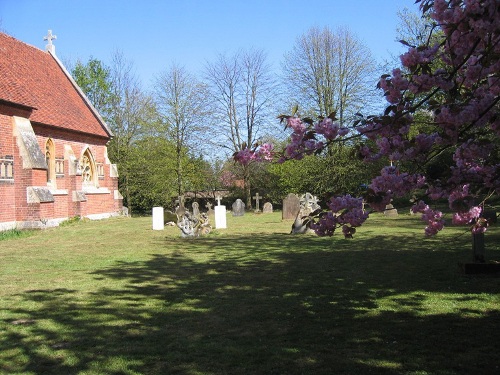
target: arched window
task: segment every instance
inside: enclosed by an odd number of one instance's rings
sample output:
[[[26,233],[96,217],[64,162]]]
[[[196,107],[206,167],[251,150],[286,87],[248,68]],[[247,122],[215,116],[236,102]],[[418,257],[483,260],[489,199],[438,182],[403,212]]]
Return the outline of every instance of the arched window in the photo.
[[[81,165],[82,177],[83,184],[88,185],[95,185],[96,177],[96,169],[94,159],[88,147],[83,154],[80,165]]]
[[[47,183],[53,185],[55,185],[56,181],[55,176],[55,148],[53,140],[49,138],[46,142],[45,152],[45,156],[47,165]]]

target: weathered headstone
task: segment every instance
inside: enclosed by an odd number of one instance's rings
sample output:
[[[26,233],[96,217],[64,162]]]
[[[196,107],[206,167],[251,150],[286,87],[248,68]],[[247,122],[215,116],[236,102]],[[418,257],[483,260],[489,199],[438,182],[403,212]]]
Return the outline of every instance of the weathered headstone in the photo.
[[[300,208],[300,215],[302,216],[306,216],[320,208],[317,197],[316,197],[309,193],[305,193],[307,194],[302,195],[299,200]]]
[[[198,217],[200,216],[199,205],[199,203],[197,202],[193,202],[192,204],[192,208],[193,216]]]
[[[271,202],[266,202],[265,204],[264,202],[263,209],[263,213],[273,213],[273,207]]]
[[[282,219],[285,220],[294,220],[296,217],[300,209],[299,197],[295,194],[291,193],[287,195],[287,196],[283,201]]]
[[[213,206],[211,202],[207,202],[205,206],[207,208],[207,212],[210,216],[211,215],[214,213],[214,209],[213,211],[212,207]]]
[[[398,212],[396,208],[391,204],[393,203],[389,203],[385,208],[384,213],[385,216],[393,217],[397,217],[398,216]]]
[[[316,197],[309,193],[306,193],[300,197],[299,201],[300,207],[299,211],[292,226],[291,233],[296,234],[301,234],[306,233],[311,231],[310,226],[310,221],[308,216],[320,208],[317,197]]]
[[[181,231],[181,236],[184,237],[198,237],[198,236],[210,233],[211,229],[208,216],[206,213],[202,213],[197,217],[193,216],[189,211],[185,211],[183,216],[178,218],[177,226]]]
[[[232,215],[235,216],[243,216],[245,213],[245,205],[241,199],[238,199],[233,203],[232,208]]]
[[[252,198],[256,201],[256,207],[255,212],[260,212],[260,208],[259,204],[260,200],[262,197],[259,196],[259,193],[255,193],[257,194]]]

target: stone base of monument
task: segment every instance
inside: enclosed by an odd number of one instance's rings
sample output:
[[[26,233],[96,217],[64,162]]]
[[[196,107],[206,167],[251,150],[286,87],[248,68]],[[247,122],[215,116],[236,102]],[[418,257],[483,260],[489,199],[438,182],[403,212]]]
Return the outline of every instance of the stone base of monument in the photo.
[[[482,263],[459,263],[460,268],[463,273],[469,275],[481,275],[479,274],[488,275],[493,275],[500,276],[500,262],[496,261],[490,261]]]

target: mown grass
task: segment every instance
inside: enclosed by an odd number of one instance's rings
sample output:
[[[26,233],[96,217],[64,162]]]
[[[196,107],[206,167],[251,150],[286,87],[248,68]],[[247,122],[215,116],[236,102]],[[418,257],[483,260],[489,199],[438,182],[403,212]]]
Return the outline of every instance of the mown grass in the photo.
[[[76,222],[66,226],[38,232],[28,237],[6,239],[0,242],[0,374],[390,374],[496,374],[500,372],[498,349],[500,345],[500,278],[486,276],[464,277],[457,264],[471,259],[470,238],[462,229],[449,228],[434,239],[424,238],[421,221],[406,214],[393,219],[375,215],[358,232],[354,241],[339,237],[321,238],[310,235],[289,235],[291,222],[282,222],[279,213],[268,215],[228,216],[228,229],[217,230],[203,238],[181,239],[176,228],[168,227],[163,231],[152,231],[151,218],[122,218],[96,222]],[[491,228],[486,237],[489,258],[500,259],[500,228]]]

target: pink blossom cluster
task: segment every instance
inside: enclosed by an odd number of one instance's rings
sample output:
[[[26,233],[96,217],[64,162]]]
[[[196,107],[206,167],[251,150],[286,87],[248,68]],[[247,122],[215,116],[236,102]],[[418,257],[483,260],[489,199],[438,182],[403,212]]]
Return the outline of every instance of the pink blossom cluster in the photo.
[[[309,126],[299,118],[294,116],[291,116],[286,119],[287,122],[286,127],[292,129],[292,133],[290,136],[290,142],[285,148],[283,157],[279,160],[293,159],[300,160],[306,155],[310,155],[318,150],[322,150],[328,142],[331,142],[348,134],[349,130],[340,126],[330,118],[326,118],[319,121],[312,126]],[[323,136],[324,140],[318,140],[317,135]]]
[[[482,210],[482,208],[478,206],[473,206],[470,210],[463,212],[457,212],[453,214],[452,223],[458,225],[473,224],[480,217]]]
[[[253,150],[248,148],[243,149],[233,155],[233,159],[237,162],[243,165],[247,165],[253,161],[259,162],[268,161],[272,161],[274,157],[274,145],[270,143],[264,143],[257,148]]]
[[[352,238],[352,237],[356,230],[355,228],[361,226],[366,220],[369,214],[364,210],[362,198],[356,198],[349,195],[333,197],[328,202],[329,210],[321,215],[317,221],[311,224],[311,228],[320,236],[332,236],[337,228],[341,227],[343,233],[346,238]]]
[[[402,196],[406,195],[416,188],[422,187],[425,183],[425,178],[422,176],[417,174],[413,175],[408,173],[401,173],[397,167],[388,166],[383,168],[380,175],[371,180],[369,187],[375,194],[378,194],[381,199],[373,201],[369,201],[370,207],[376,211],[384,211],[386,207],[395,196]]]
[[[425,229],[425,233],[428,237],[436,234],[444,228],[445,221],[444,221],[442,212],[433,210],[423,201],[419,201],[419,202],[411,208],[414,213],[422,213],[422,220],[428,224]]]
[[[334,141],[337,137],[341,137],[347,135],[349,131],[347,128],[341,128],[338,123],[336,123],[330,118],[325,118],[321,121],[317,122],[314,126],[314,131],[318,134],[322,135],[329,141]]]

